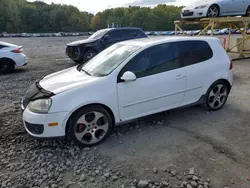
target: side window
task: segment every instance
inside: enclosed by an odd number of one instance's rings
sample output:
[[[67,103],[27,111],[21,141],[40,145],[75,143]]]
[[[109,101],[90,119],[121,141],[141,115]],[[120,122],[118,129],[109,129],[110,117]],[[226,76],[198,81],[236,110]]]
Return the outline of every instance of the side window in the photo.
[[[202,62],[210,59],[213,57],[213,53],[211,48],[207,42],[203,41],[184,41],[179,43],[180,47],[180,54],[182,58],[182,62],[184,66],[187,66]]]
[[[134,38],[142,36],[141,32],[137,30],[123,30],[122,33],[123,33],[123,37],[128,38]]]
[[[116,30],[109,32],[108,36],[109,35],[111,39],[119,39],[122,35],[121,31],[119,30]]]
[[[165,43],[167,44],[156,45],[158,46],[151,47],[143,51],[136,56],[127,64],[122,72],[129,71],[134,72],[138,79],[139,78],[144,77],[164,72],[180,68],[181,66],[180,62],[178,46],[177,43]]]

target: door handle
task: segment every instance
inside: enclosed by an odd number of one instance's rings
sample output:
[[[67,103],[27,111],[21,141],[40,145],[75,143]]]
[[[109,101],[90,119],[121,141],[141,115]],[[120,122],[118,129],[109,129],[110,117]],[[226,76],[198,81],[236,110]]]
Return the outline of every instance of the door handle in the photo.
[[[183,79],[187,76],[183,75],[179,74],[181,75],[177,75],[176,78],[178,80]]]

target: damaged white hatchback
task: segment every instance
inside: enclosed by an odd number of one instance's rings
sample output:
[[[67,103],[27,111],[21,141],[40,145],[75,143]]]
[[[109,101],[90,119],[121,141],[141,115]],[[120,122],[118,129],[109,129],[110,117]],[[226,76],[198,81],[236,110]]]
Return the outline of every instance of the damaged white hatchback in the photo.
[[[133,40],[118,43],[108,48],[96,56],[87,63],[78,67],[74,67],[52,74],[33,84],[27,92],[22,102],[23,114],[23,120],[25,128],[30,135],[40,138],[68,137],[83,146],[92,146],[101,142],[107,138],[114,126],[119,123],[156,113],[184,106],[196,104],[203,104],[206,109],[214,111],[218,110],[223,107],[227,100],[232,84],[232,63],[217,39],[213,38],[199,37],[172,37],[170,38],[153,38]]]

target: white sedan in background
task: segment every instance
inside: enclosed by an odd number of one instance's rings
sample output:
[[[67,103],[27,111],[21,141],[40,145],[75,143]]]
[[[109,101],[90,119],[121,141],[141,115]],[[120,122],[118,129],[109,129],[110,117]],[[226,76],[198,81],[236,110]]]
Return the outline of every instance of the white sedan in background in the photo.
[[[250,16],[250,0],[200,0],[182,9],[181,14],[181,18],[184,19],[189,19],[200,18],[209,17],[230,16]]]
[[[23,47],[8,43],[0,41],[0,73],[10,73],[14,71],[16,65],[17,66],[25,66],[27,63],[27,59],[24,53],[23,52]]]

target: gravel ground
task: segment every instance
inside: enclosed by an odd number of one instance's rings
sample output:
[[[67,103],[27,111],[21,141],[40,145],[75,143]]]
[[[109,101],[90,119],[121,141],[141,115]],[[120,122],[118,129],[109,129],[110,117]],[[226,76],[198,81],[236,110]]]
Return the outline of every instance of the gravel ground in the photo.
[[[74,65],[64,54],[66,43],[79,39],[75,37],[60,38],[5,38],[1,40],[24,46],[25,52],[29,58],[29,63],[27,67],[19,68],[11,75],[0,75],[0,187],[18,187],[22,188],[35,187],[49,188],[64,187],[115,187],[122,187],[154,187],[189,188],[250,188],[250,123],[249,119],[250,109],[250,74],[250,60],[235,61],[234,66],[234,73],[235,83],[227,104],[221,111],[210,113],[199,107],[195,107],[175,110],[146,117],[125,125],[117,127],[113,135],[102,144],[94,148],[80,148],[68,141],[63,140],[57,141],[39,141],[32,138],[26,133],[22,125],[20,105],[20,100],[29,86],[36,80],[41,78],[48,74]]]

